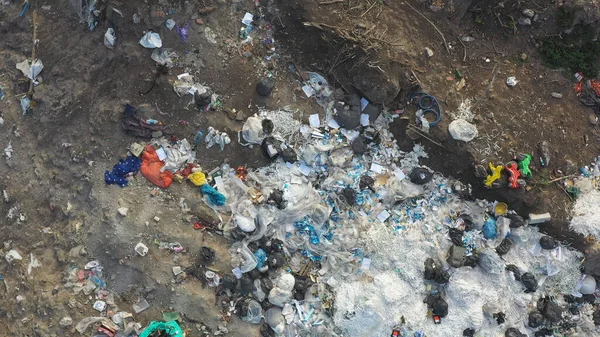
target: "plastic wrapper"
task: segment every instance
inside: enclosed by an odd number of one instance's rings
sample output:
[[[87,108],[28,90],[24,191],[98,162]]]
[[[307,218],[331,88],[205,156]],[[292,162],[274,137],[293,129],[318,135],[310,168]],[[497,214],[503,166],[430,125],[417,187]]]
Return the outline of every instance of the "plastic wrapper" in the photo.
[[[232,257],[231,263],[233,268],[240,268],[242,273],[246,273],[256,268],[258,262],[256,258],[253,253],[249,250],[247,246],[241,242],[234,242],[229,250]]]

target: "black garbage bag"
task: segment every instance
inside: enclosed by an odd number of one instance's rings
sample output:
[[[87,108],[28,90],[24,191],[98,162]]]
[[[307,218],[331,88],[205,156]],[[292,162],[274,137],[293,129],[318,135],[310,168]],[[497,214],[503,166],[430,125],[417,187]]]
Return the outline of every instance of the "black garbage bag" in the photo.
[[[463,243],[463,237],[464,231],[454,228],[450,228],[449,231],[449,235],[451,240],[454,245],[459,246],[464,246]]]
[[[281,190],[277,189],[273,191],[272,191],[267,201],[268,204],[276,206],[279,210],[285,209],[287,205],[287,201],[283,199],[284,192]]]
[[[516,214],[509,214],[508,217],[511,221],[510,225],[510,228],[515,228],[522,227],[524,224],[524,219],[520,216]]]
[[[505,333],[505,337],[527,337],[527,335],[520,332],[518,329],[514,328],[508,328]]]
[[[236,277],[232,274],[225,274],[221,279],[221,285],[226,289],[235,290],[235,289],[237,285],[237,281]]]
[[[521,275],[521,282],[525,287],[526,288],[525,292],[527,293],[534,292],[536,291],[538,287],[538,283],[535,277],[532,273],[528,272],[527,272]]]
[[[274,123],[271,121],[273,120],[267,119],[266,118],[261,121],[261,126],[264,134],[269,135],[274,131]]]
[[[360,190],[363,190],[367,188],[371,190],[372,191],[374,191],[373,187],[374,185],[374,179],[371,177],[367,175],[364,175],[360,177],[359,186]]]
[[[343,195],[345,200],[348,204],[348,205],[353,206],[356,204],[356,191],[353,189],[349,187],[346,187],[342,192]]]
[[[336,107],[336,114],[334,117],[335,121],[343,128],[350,130],[354,129],[360,126],[360,122],[361,114],[360,107],[351,107],[347,105],[345,106],[340,104],[336,104],[335,109]]]
[[[277,269],[281,267],[282,267],[285,262],[285,255],[281,252],[273,252],[268,256],[267,261],[270,269]]]
[[[479,259],[478,255],[474,254],[471,254],[465,258],[464,266],[466,266],[474,268],[479,264]]]
[[[474,222],[473,218],[469,215],[465,214],[463,214],[459,216],[463,221],[465,229],[463,229],[467,232],[473,230],[474,226]]]
[[[409,176],[411,182],[418,185],[422,185],[427,183],[431,181],[433,177],[433,173],[428,170],[424,168],[416,167],[411,172]]]
[[[465,248],[461,246],[453,245],[450,249],[448,254],[447,261],[448,264],[453,267],[458,268],[463,266],[465,261],[465,254],[466,250]]]
[[[593,318],[594,323],[596,326],[600,326],[600,308],[596,309],[592,316]]]
[[[261,277],[261,273],[258,269],[254,269],[248,272],[247,271],[247,275],[253,280],[258,279]]]
[[[354,153],[358,155],[362,155],[366,152],[368,148],[366,143],[366,139],[362,136],[357,136],[352,142],[350,146]]]
[[[580,311],[578,307],[574,305],[573,305],[569,307],[569,310],[570,314],[575,315],[579,315],[580,313]]]
[[[447,302],[443,299],[439,293],[435,293],[437,294],[429,294],[426,298],[424,302],[425,303],[427,304],[428,308],[432,309],[434,315],[439,315],[437,316],[443,317],[447,316],[448,312],[448,306]]]
[[[493,317],[499,325],[505,323],[505,319],[506,315],[502,312],[498,312],[498,313],[493,314]]]
[[[275,85],[275,79],[272,77],[264,77],[257,83],[256,88],[257,92],[262,96],[266,96],[265,97],[270,95]]]
[[[240,280],[240,286],[241,290],[240,291],[242,295],[246,295],[251,293],[252,292],[254,287],[252,278],[247,274],[249,273],[245,273]]]
[[[428,258],[425,262],[425,271],[424,275],[425,279],[434,281],[438,283],[442,284],[449,283],[450,275],[447,271],[443,270],[441,265],[435,263],[434,259]]]
[[[281,151],[281,156],[284,161],[285,162],[293,164],[294,163],[298,161],[298,158],[296,153],[292,148],[288,147]]]
[[[504,238],[506,239],[503,239],[499,246],[496,247],[496,252],[501,256],[507,254],[510,250],[512,246],[513,243],[512,242],[509,238]]]
[[[475,330],[472,328],[468,328],[463,331],[463,336],[466,337],[473,337],[475,333]]]
[[[562,314],[563,310],[560,306],[549,298],[545,297],[538,300],[537,305],[538,309],[547,320],[554,323],[559,322],[562,318]]]
[[[558,247],[558,242],[553,239],[552,237],[548,236],[544,236],[542,237],[541,237],[539,242],[541,247],[548,250],[554,249]]]
[[[273,159],[278,157],[281,153],[282,151],[281,146],[281,142],[275,138],[271,136],[269,136],[264,138],[261,144],[261,146],[268,157]]]
[[[212,248],[204,246],[200,248],[199,252],[199,256],[200,262],[204,265],[208,265],[212,263],[215,257],[215,252]]]
[[[517,266],[510,264],[512,265],[507,265],[505,268],[507,271],[512,272],[515,278],[515,280],[520,281],[521,279],[521,272]]]
[[[264,323],[265,324],[262,324],[260,329],[261,337],[276,337],[276,333],[275,332],[268,324]]]
[[[200,94],[197,90],[194,94],[194,100],[196,105],[199,110],[204,111],[211,103],[212,92],[208,91],[201,93]]]
[[[528,326],[532,328],[537,328],[544,324],[545,323],[545,319],[543,315],[538,311],[533,311],[529,313],[528,320]]]

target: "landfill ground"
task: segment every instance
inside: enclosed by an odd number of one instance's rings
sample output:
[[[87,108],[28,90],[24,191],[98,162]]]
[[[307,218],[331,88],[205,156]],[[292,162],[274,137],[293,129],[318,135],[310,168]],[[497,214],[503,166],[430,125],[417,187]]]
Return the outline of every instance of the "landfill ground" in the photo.
[[[592,249],[593,242],[568,230],[572,199],[552,181],[558,169],[565,175],[578,174],[579,168],[592,162],[600,151],[600,131],[587,119],[591,110],[581,105],[574,92],[572,74],[546,68],[535,53],[536,37],[559,33],[551,23],[520,27],[515,35],[493,19],[477,25],[467,13],[459,23],[448,19],[447,7],[437,13],[416,2],[409,2],[436,24],[453,48],[446,50],[437,30],[401,1],[341,1],[321,6],[317,0],[261,1],[240,0],[142,1],[111,1],[124,15],[112,17],[118,41],[112,50],[103,44],[108,19],[91,32],[79,19],[68,1],[31,1],[31,7],[20,18],[21,4],[0,5],[0,84],[6,95],[0,102],[0,149],[12,145],[11,159],[3,155],[0,165],[4,197],[0,204],[1,253],[15,248],[24,258],[11,264],[0,258],[0,330],[7,336],[77,336],[74,326],[62,327],[58,321],[69,315],[75,324],[85,317],[100,315],[92,307],[95,299],[64,287],[69,269],[96,259],[102,264],[111,290],[119,295],[115,301],[121,310],[132,312],[131,306],[143,297],[151,307],[133,316],[143,325],[162,318],[162,312],[180,312],[188,336],[204,336],[200,331],[218,331],[223,321],[223,304],[212,288],[189,276],[183,283],[176,282],[171,268],[194,266],[200,246],[208,246],[216,250],[215,271],[230,271],[229,240],[210,231],[193,229],[194,222],[219,223],[216,213],[203,203],[199,189],[177,181],[167,189],[158,189],[138,173],[125,188],[104,184],[104,173],[127,154],[128,146],[139,139],[125,133],[120,125],[125,103],[171,126],[177,139],[193,139],[197,131],[211,127],[229,134],[232,143],[221,149],[197,147],[197,160],[206,173],[226,162],[232,167],[259,168],[271,162],[260,146],[246,147],[239,145],[236,137],[244,122],[222,111],[197,112],[188,96],[178,97],[172,87],[179,74],[188,72],[222,96],[223,105],[250,117],[261,107],[272,110],[290,106],[305,123],[314,112],[324,117],[323,108],[303,93],[297,75],[289,70],[289,64],[324,75],[335,88],[352,89],[352,80],[342,77],[356,69],[375,72],[378,79],[392,78],[402,71],[443,103],[443,118],[428,136],[440,145],[423,138],[417,140],[430,156],[420,163],[472,186],[475,198],[503,201],[520,214],[551,212],[552,221],[539,226],[540,230],[583,252]],[[487,190],[474,174],[474,165],[509,161],[522,151],[533,154],[535,164],[529,188]],[[265,62],[265,47],[257,42],[253,56],[243,57],[239,45],[240,21],[245,12],[263,13],[274,29],[277,56]],[[33,112],[23,115],[18,101],[30,85],[15,65],[32,54],[32,10],[38,13],[38,57],[44,65],[40,84],[35,87]],[[468,143],[453,140],[447,131],[452,112],[466,99],[473,99],[479,137]],[[149,28],[161,34],[164,47],[173,48],[180,58],[167,74],[157,75],[156,64],[138,41]],[[541,22],[552,21],[556,9],[553,2],[524,0],[505,9],[509,13],[532,7],[541,17]],[[363,23],[371,37],[347,43],[331,29],[307,27],[305,21],[352,31],[356,23]],[[234,314],[227,326],[229,336],[260,336],[259,327],[243,322]],[[401,149],[411,151],[414,143],[398,118],[390,127]],[[268,71],[275,75],[276,85],[272,95],[266,98],[256,94],[256,84]],[[167,30],[163,21],[191,22],[187,43],[183,43],[175,30]],[[541,140],[550,143],[550,166],[540,168],[538,147]],[[180,254],[158,249],[158,242],[179,242],[187,252]],[[151,248],[148,256],[139,256],[133,249],[139,241]],[[407,105],[403,115],[414,125],[416,108]],[[216,45],[206,40],[206,26],[214,32]],[[28,264],[36,257],[41,265],[28,273]],[[514,88],[505,85],[509,75],[520,81]],[[473,36],[475,41],[461,43],[460,36]],[[466,82],[459,90],[457,69]],[[137,25],[131,21],[135,12],[142,18]],[[129,208],[126,217],[116,211],[121,207]],[[200,10],[213,6],[214,10],[200,15]],[[424,47],[432,48],[433,56],[425,55]],[[552,98],[551,92],[562,93],[561,99]],[[6,216],[16,207],[18,216]]]

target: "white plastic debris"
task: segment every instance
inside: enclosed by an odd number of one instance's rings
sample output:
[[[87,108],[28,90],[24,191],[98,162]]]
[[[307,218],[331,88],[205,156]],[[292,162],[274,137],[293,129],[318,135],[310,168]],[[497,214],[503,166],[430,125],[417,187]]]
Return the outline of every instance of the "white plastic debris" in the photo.
[[[221,132],[217,130],[212,127],[209,127],[207,131],[208,131],[207,135],[205,137],[206,148],[208,149],[217,144],[220,146],[221,151],[223,151],[225,146],[231,142],[230,138],[226,132]]]
[[[128,210],[128,208],[126,207],[121,207],[117,209],[117,211],[120,215],[124,217],[127,216]]]
[[[600,238],[600,206],[600,191],[596,190],[592,190],[586,193],[581,193],[579,197],[577,198],[574,206],[572,212],[573,217],[569,226],[570,229],[578,233],[585,235],[593,235]]]
[[[173,62],[172,58],[176,55],[171,49],[167,48],[158,48],[154,49],[151,55],[152,60],[153,60],[159,64],[162,65],[169,67],[173,67]]]
[[[11,159],[12,157],[13,149],[10,140],[7,146],[4,150],[5,155],[7,160]]]
[[[476,136],[477,138],[478,132],[476,126],[462,119],[457,119],[450,123],[448,128],[451,135],[453,139],[468,142],[472,141]]]
[[[516,78],[517,77],[510,76],[512,77],[508,77],[506,82],[509,87],[513,87],[517,85],[518,81]]]
[[[247,119],[242,128],[241,133],[243,138],[247,143],[254,144],[259,144],[263,142],[264,136],[264,132],[262,126],[262,119],[256,116],[252,116]]]
[[[140,39],[139,43],[144,47],[150,49],[157,48],[161,48],[162,46],[162,41],[160,36],[157,32],[149,31]]]
[[[98,300],[93,304],[93,308],[98,311],[101,312],[105,310],[107,305],[106,302],[99,300]]]
[[[595,279],[591,276],[587,275],[583,275],[583,277],[579,285],[579,287],[578,291],[582,294],[593,294],[595,291],[596,287],[596,283]]]
[[[140,242],[135,246],[134,250],[141,256],[145,256],[148,252],[149,251],[148,247],[144,244]]]
[[[5,254],[5,258],[8,263],[10,263],[15,260],[22,260],[22,256],[15,250],[10,250]]]
[[[116,41],[116,36],[115,32],[113,28],[108,28],[104,36],[104,44],[107,48],[112,49],[114,48]]]
[[[34,253],[30,253],[30,263],[29,263],[27,271],[28,275],[31,275],[33,268],[36,268],[41,266],[41,264],[37,258],[32,254]]]
[[[167,19],[165,23],[165,27],[166,25],[167,29],[172,30],[175,26],[176,24],[174,20],[172,19]]]
[[[16,64],[16,68],[20,70],[25,76],[31,80],[36,80],[38,76],[41,72],[43,70],[44,66],[41,60],[37,59],[32,63],[27,59],[20,63]]]
[[[246,12],[244,16],[241,21],[244,25],[248,26],[251,25],[252,22],[254,17],[253,16],[251,13]]]

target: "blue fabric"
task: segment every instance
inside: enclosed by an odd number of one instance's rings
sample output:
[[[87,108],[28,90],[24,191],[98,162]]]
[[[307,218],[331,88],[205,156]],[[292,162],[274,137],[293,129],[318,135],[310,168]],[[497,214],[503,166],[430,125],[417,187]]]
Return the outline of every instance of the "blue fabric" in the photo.
[[[497,236],[496,225],[496,221],[494,218],[490,217],[484,222],[482,230],[483,232],[483,236],[487,239],[492,239],[496,237]]]
[[[120,159],[118,164],[114,164],[112,172],[107,170],[105,173],[105,183],[109,185],[116,184],[122,187],[126,187],[129,181],[125,178],[127,174],[139,171],[141,164],[141,159],[134,156],[130,156],[125,159]]]
[[[201,192],[203,195],[207,195],[210,202],[215,205],[220,206],[224,205],[226,201],[226,197],[208,184],[205,184],[200,187]]]

